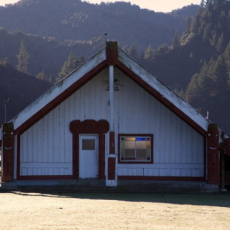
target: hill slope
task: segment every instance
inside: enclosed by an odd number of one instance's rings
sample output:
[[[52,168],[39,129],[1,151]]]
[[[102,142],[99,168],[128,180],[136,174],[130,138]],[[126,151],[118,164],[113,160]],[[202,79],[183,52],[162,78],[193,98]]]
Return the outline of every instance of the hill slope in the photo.
[[[211,3],[207,6],[199,9],[189,29],[183,34],[182,38],[175,37],[173,45],[169,47],[165,46],[159,47],[149,60],[142,60],[144,66],[151,72],[172,89],[175,90],[194,107],[205,116],[209,110],[211,120],[219,125],[225,132],[230,133],[230,110],[228,104],[230,93],[230,3],[223,0]]]
[[[145,9],[141,9],[136,5],[131,5],[130,3],[120,2],[110,3],[92,4],[78,0],[22,0],[15,4],[4,7],[0,7],[0,26],[5,28],[9,31],[20,30],[26,33],[49,37],[55,37],[58,41],[71,40],[78,40],[87,41],[94,37],[102,37],[105,31],[108,33],[108,39],[118,41],[122,46],[126,45],[130,46],[134,41],[140,51],[145,50],[150,43],[156,48],[164,43],[170,44],[176,28],[181,35],[184,32],[186,19],[185,15],[193,17],[199,6],[190,5],[184,13],[179,13],[179,10],[171,14],[158,13]]]
[[[29,75],[21,73],[11,67],[7,67],[0,65],[0,80],[1,84],[0,97],[0,101],[2,102],[8,98],[9,98],[9,102],[7,104],[7,122],[11,119],[27,106],[31,103],[46,91],[53,86],[51,83],[45,81],[39,80]],[[5,118],[4,111],[4,107],[0,105],[0,124],[4,123]]]

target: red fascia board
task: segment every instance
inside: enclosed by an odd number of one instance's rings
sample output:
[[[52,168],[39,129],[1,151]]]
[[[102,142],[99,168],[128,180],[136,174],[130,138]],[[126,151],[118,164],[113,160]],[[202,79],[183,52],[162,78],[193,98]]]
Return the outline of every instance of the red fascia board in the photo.
[[[61,103],[67,98],[75,92],[90,80],[107,66],[106,60],[101,62],[97,66],[87,73],[63,92],[60,94],[54,99],[40,110],[31,117],[17,128],[16,130],[15,128],[15,133],[19,133],[21,134],[31,127],[33,125],[57,106]]]
[[[207,131],[205,130],[201,127],[194,121],[184,113],[157,91],[153,88],[147,83],[137,75],[120,61],[118,59],[117,65],[116,65],[119,69],[133,80],[144,89],[153,96],[159,101],[163,104],[169,109],[183,120],[203,136],[207,136]]]

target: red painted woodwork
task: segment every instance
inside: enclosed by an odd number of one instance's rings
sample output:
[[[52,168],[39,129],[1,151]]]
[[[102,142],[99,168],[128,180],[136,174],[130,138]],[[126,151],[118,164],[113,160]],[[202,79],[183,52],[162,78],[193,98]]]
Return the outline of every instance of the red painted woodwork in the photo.
[[[116,158],[111,158],[110,156],[108,159],[108,180],[115,180],[115,176],[116,164]]]
[[[109,131],[109,125],[108,121],[104,120],[94,121],[96,120],[87,120],[83,121],[77,120],[75,120],[70,123],[70,131],[72,132],[73,136],[73,175],[75,179],[79,179],[79,134],[98,134],[99,136],[99,179],[105,179],[105,135],[103,135]]]
[[[106,67],[107,67],[106,61],[102,61],[102,62],[98,64],[95,68],[90,71],[83,76],[77,81],[70,86],[70,87],[60,94],[49,103],[45,106],[39,111],[31,117],[25,122],[16,129],[15,131],[18,133],[18,132],[23,133],[38,121],[52,110],[75,92],[90,80],[100,72]],[[61,84],[62,84],[62,82],[58,83]]]
[[[106,42],[106,60],[108,65],[116,65],[118,60],[118,51],[117,42]]]
[[[110,132],[109,135],[109,149],[110,149],[109,153],[111,154],[115,154],[115,133],[114,132]]]
[[[14,176],[14,126],[12,122],[10,123],[3,123],[3,160],[3,167],[2,178],[2,182],[9,182],[13,180]]]
[[[109,124],[107,120],[101,120],[97,121],[93,120],[86,120],[82,121],[78,120],[75,120],[70,123],[70,131],[73,133],[80,132],[78,133],[88,134],[99,133],[99,132],[103,133],[107,133],[109,130]]]
[[[18,139],[17,144],[17,178],[21,177],[20,176],[20,135],[28,129],[62,102],[89,81],[101,71],[109,65],[115,65],[123,72],[143,88],[163,104],[183,120],[198,132],[205,137],[207,133],[206,131],[169,101],[137,75],[120,61],[118,59],[118,52],[117,43],[113,42],[108,42],[106,45],[106,60],[98,64],[95,68],[91,70],[74,83],[67,89],[53,100],[16,129],[15,133],[19,134],[17,136]],[[79,163],[79,159],[77,153],[79,150],[79,139],[74,137],[80,132],[73,130],[73,152],[76,154],[73,154],[73,161],[77,166]],[[104,166],[104,154],[102,154],[100,159],[99,166],[99,176],[100,178],[104,177],[104,170],[102,170]],[[90,129],[89,133],[100,133],[99,138],[100,146],[104,146],[104,131],[97,131],[93,132]],[[76,179],[78,175],[78,169],[74,165],[73,170],[73,176],[74,174]],[[206,160],[206,150],[203,158]],[[88,128],[84,128],[87,132]],[[120,149],[118,145],[118,150]]]
[[[153,134],[118,134],[118,163],[121,164],[153,164],[154,153],[153,152],[153,142],[154,144],[153,139],[154,138]],[[131,162],[123,161],[120,160],[120,137],[123,136],[130,136],[137,137],[146,136],[151,137],[151,161],[146,162],[140,161],[135,161]]]
[[[144,180],[167,181],[205,181],[205,177],[178,177],[162,176],[118,176],[118,180]]]
[[[219,133],[218,126],[215,124],[210,124],[208,127],[207,146],[208,147],[207,152],[208,156],[207,157],[208,168],[207,179],[208,184],[219,184]]]

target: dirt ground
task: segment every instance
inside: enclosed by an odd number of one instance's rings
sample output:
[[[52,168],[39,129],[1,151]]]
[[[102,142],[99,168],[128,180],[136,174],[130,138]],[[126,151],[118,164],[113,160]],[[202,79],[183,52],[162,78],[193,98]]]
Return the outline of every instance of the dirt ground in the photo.
[[[155,229],[229,229],[230,223],[230,195],[163,195],[141,194],[63,194],[55,195],[49,194],[29,193],[16,192],[12,193],[0,193],[0,229],[97,229]]]

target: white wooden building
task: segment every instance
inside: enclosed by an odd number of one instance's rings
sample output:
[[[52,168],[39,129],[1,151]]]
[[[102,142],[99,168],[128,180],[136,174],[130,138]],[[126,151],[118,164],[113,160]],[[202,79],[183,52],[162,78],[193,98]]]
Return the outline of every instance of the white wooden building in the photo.
[[[208,135],[210,122],[143,68],[117,47],[117,42],[107,42],[106,47],[89,60],[81,67],[72,73],[40,97],[5,125],[10,124],[9,130],[4,132],[3,125],[3,148],[7,157],[3,155],[3,181],[42,180],[76,180],[92,178],[105,180],[107,186],[116,186],[120,180],[153,180],[202,181],[216,184],[217,173],[219,169],[209,170],[209,163],[208,153],[209,149]],[[4,143],[4,135],[11,135],[10,141]]]

